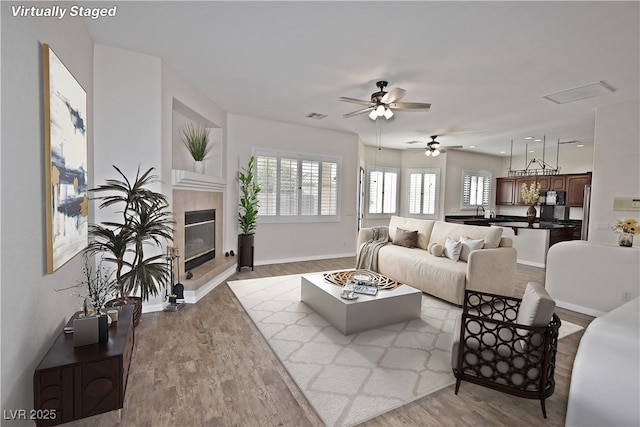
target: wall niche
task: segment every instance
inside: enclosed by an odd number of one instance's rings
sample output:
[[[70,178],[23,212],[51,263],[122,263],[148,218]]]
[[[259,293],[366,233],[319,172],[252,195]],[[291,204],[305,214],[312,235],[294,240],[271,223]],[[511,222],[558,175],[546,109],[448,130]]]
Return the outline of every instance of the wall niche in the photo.
[[[209,132],[209,140],[213,143],[213,147],[204,162],[204,175],[217,178],[223,178],[223,166],[222,151],[223,139],[222,128],[184,104],[174,98],[172,102],[172,169],[181,171],[194,172],[194,166],[195,162],[182,141],[182,129],[184,125],[191,124],[205,126]]]

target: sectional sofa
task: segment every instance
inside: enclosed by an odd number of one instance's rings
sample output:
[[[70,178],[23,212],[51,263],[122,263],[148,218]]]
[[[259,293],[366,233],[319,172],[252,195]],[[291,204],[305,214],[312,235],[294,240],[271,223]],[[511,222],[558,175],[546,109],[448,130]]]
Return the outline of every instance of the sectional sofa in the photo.
[[[511,239],[503,237],[501,228],[457,224],[434,220],[426,220],[393,216],[383,234],[372,228],[362,228],[359,233],[357,245],[361,255],[366,245],[375,243],[374,235],[388,236],[387,242],[381,244],[372,263],[381,274],[421,290],[426,293],[458,305],[463,305],[464,289],[469,289],[509,296],[513,295],[515,283],[517,252],[512,246]],[[368,268],[361,262],[359,267]]]

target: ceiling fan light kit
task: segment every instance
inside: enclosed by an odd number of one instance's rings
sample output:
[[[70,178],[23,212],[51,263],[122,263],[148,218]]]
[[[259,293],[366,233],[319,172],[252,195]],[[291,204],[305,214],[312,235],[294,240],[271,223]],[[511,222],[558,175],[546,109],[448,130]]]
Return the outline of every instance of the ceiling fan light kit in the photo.
[[[428,111],[431,105],[427,103],[403,102],[396,102],[406,95],[406,90],[400,88],[396,88],[388,92],[384,90],[389,83],[386,81],[378,81],[376,84],[380,91],[372,93],[370,101],[367,101],[354,98],[344,97],[338,98],[342,101],[368,106],[366,108],[342,115],[346,118],[369,112],[368,117],[374,121],[381,117],[383,117],[388,120],[394,116],[393,110],[423,110]]]

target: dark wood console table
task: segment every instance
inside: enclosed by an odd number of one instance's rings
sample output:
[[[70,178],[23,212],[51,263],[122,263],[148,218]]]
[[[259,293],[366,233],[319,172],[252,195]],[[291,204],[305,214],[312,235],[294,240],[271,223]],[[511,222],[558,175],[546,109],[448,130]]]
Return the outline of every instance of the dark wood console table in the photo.
[[[123,406],[129,369],[134,343],[133,306],[121,306],[117,320],[109,326],[109,341],[78,347],[73,347],[73,335],[62,332],[36,369],[34,376],[34,413],[43,413],[43,418],[35,420],[38,426],[48,426],[60,424],[114,410],[119,410],[118,423],[120,419],[120,411]],[[72,325],[72,319],[67,325]]]

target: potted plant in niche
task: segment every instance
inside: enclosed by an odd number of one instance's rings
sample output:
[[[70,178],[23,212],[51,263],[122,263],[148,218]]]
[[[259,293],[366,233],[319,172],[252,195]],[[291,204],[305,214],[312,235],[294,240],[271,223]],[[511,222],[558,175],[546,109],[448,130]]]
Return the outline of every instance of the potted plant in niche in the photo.
[[[238,218],[241,232],[238,237],[238,272],[242,266],[249,266],[253,269],[253,257],[254,239],[258,215],[259,205],[258,195],[261,190],[260,186],[255,181],[255,158],[251,155],[247,168],[243,168],[238,175],[240,183],[240,198]]]
[[[101,253],[104,260],[115,264],[117,296],[112,305],[135,304],[134,313],[134,325],[138,324],[142,311],[142,301],[158,294],[169,278],[169,268],[163,253],[148,256],[144,253],[147,246],[158,247],[173,239],[172,221],[165,196],[150,189],[149,185],[158,181],[157,176],[152,174],[154,167],[141,174],[139,167],[134,180],[130,181],[118,167],[113,166],[119,175],[118,179],[110,179],[104,184],[89,191],[96,193],[105,194],[94,198],[101,201],[99,209],[116,207],[120,219],[90,225],[89,232],[92,239],[87,249],[88,253]]]
[[[191,155],[195,162],[194,171],[198,173],[204,173],[204,161],[214,145],[209,143],[209,133],[207,128],[198,124],[189,123],[181,126],[181,135],[183,143]]]

